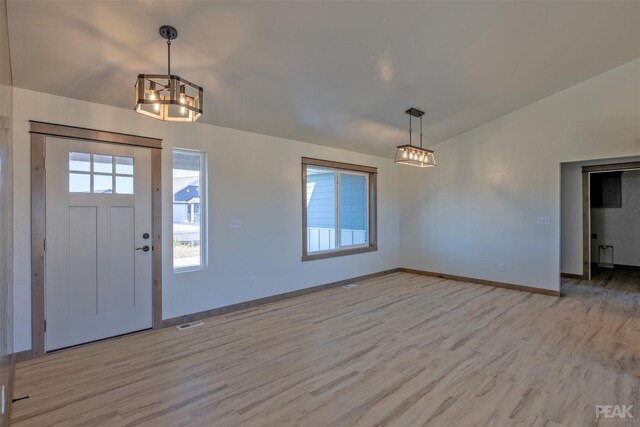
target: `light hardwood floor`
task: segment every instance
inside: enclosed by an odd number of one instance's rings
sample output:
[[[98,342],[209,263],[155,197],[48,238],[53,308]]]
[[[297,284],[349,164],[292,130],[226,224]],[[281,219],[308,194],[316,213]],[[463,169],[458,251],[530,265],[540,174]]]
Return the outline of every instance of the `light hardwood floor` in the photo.
[[[571,280],[564,281],[562,298],[553,297],[403,273],[397,273],[363,282],[355,289],[336,288],[208,319],[204,327],[183,331],[171,328],[143,333],[63,351],[17,365],[16,396],[31,396],[14,404],[14,426],[308,426],[422,426],[486,425],[507,426],[596,426],[595,404],[634,404],[635,418],[640,419],[640,295],[627,289],[587,286]],[[617,421],[600,421],[599,425],[633,425]]]

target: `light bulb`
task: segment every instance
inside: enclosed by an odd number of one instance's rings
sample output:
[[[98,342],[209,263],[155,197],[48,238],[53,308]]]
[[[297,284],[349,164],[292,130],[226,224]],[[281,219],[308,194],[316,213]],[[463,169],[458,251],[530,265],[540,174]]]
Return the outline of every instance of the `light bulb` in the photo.
[[[152,101],[159,100],[161,99],[160,95],[158,91],[153,91],[150,96],[150,98]],[[160,104],[158,103],[154,103],[153,108],[154,112],[159,113],[160,111]]]
[[[404,150],[403,149],[402,156],[405,160],[408,156],[407,152]]]
[[[182,104],[186,104],[185,89],[185,85],[181,85],[179,89],[180,90],[179,103]],[[184,116],[186,113],[186,108],[182,106],[180,108],[180,114]]]

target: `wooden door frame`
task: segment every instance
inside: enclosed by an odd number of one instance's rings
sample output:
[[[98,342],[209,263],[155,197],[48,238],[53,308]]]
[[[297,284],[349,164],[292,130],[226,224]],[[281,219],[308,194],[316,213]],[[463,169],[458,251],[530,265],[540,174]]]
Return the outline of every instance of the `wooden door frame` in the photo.
[[[640,169],[640,162],[630,162],[626,163],[619,163],[584,166],[582,168],[582,188],[583,210],[583,269],[582,280],[590,280],[591,276],[591,249],[590,245],[591,239],[590,186],[590,177],[591,173],[620,171]]]
[[[67,138],[104,143],[119,144],[142,147],[151,149],[152,203],[153,252],[152,263],[152,327],[156,329],[162,327],[162,232],[161,209],[161,159],[162,139],[152,138],[36,121],[30,121],[31,147],[31,300],[32,340],[31,357],[39,357],[45,355],[45,261],[46,221],[45,206],[46,198],[45,146],[50,138]]]

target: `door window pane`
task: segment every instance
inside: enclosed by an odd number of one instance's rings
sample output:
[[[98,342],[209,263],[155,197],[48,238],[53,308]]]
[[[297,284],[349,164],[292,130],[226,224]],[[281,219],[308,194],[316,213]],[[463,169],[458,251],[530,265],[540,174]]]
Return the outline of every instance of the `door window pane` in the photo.
[[[90,153],[69,152],[69,171],[79,171],[90,172]]]
[[[134,180],[132,176],[116,176],[116,194],[134,194]]]
[[[109,174],[113,173],[113,156],[94,154],[93,167],[93,172],[102,173],[109,173]]]
[[[82,192],[88,193],[91,192],[99,194],[134,194],[134,157],[115,156],[115,171],[114,168],[114,157],[109,155],[69,152],[69,191],[77,193]],[[114,179],[116,187],[114,192]],[[87,172],[85,173],[75,173],[77,172]],[[93,180],[93,187],[91,184]]]
[[[76,193],[91,193],[91,174],[73,173],[69,173],[69,192]]]
[[[336,183],[337,175],[335,171],[328,169],[308,167],[307,170],[307,241],[308,252],[314,252],[331,250],[336,249]]]
[[[355,175],[340,173],[340,244],[342,247],[349,246],[354,246],[367,244],[367,205],[367,177],[364,175]]]
[[[206,235],[204,224],[206,219],[204,181],[205,154],[201,152],[175,149],[173,154],[173,257],[175,270],[188,270],[204,267]]]
[[[113,175],[103,175],[95,174],[93,177],[94,182],[93,187],[93,193],[108,194],[113,193]]]
[[[133,175],[134,171],[134,159],[131,157],[116,157],[116,168],[115,173],[121,175]]]

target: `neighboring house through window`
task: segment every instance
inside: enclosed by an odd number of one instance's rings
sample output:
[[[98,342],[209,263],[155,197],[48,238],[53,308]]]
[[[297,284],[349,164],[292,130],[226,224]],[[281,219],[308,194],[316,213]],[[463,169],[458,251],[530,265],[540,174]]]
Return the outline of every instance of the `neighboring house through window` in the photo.
[[[174,178],[173,191],[173,202],[174,222],[187,223],[200,223],[200,180],[199,176],[185,176],[187,177]]]
[[[307,260],[352,254],[377,250],[376,210],[377,168],[313,159],[303,158],[303,190],[305,203],[303,210],[303,260]]]
[[[206,194],[206,153],[190,150],[174,149],[173,154],[173,255],[174,271],[199,269],[204,268],[206,259],[206,212],[205,208]]]

